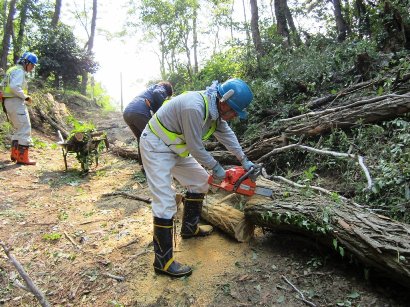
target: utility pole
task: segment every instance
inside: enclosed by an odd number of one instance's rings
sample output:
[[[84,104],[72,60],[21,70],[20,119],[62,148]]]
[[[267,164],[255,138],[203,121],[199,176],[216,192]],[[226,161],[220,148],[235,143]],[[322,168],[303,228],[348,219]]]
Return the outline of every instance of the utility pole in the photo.
[[[121,100],[120,104],[121,102],[120,109],[121,107],[121,112],[123,112],[123,89],[122,76],[122,72],[120,72],[120,82],[121,96]]]

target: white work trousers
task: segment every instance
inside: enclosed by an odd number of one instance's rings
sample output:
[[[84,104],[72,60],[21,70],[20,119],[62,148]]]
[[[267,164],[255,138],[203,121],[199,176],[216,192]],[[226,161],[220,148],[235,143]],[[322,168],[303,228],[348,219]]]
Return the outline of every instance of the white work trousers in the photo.
[[[8,117],[12,124],[15,129],[15,133],[12,136],[12,140],[16,140],[20,143],[18,145],[29,146],[33,145],[31,134],[31,124],[29,114],[26,106],[23,99],[16,97],[11,98],[6,98],[4,103],[6,108]]]
[[[172,176],[183,186],[187,188],[188,192],[195,193],[207,193],[209,188],[208,181],[209,175],[203,167],[191,156],[184,158],[179,156],[169,149],[167,145],[151,131],[147,125],[141,136],[140,141],[141,156],[146,174],[148,184],[153,197],[152,204],[151,202],[153,216],[158,218],[171,219],[177,211],[175,199],[175,192],[172,188]]]

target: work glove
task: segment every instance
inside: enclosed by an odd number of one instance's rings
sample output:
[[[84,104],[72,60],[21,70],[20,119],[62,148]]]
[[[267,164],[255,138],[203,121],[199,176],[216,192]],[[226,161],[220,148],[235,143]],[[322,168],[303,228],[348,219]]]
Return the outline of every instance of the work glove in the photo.
[[[213,173],[212,171],[213,182],[215,183],[219,183],[221,182],[225,179],[226,173],[225,175],[225,171],[219,163],[217,163],[212,169]]]
[[[245,156],[241,161],[240,161],[243,167],[247,172],[250,168],[255,167],[255,164],[252,162]]]
[[[26,104],[31,104],[32,103],[32,99],[31,96],[27,96],[25,99]]]

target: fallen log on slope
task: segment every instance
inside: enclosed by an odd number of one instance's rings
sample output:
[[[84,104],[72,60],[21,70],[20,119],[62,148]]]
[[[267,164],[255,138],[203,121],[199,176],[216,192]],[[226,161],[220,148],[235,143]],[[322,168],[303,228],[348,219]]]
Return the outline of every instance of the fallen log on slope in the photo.
[[[253,237],[254,231],[254,225],[246,220],[243,212],[233,207],[232,203],[240,201],[240,196],[236,194],[230,193],[219,192],[216,194],[208,194],[205,202],[203,206],[201,216],[204,219],[230,236],[240,242],[248,242]]]
[[[344,201],[321,196],[309,190],[301,191],[290,187],[281,185],[264,179],[263,184],[275,190],[273,199],[256,196],[249,199],[244,208],[245,217],[255,225],[276,230],[289,231],[305,235],[319,240],[330,247],[335,248],[342,256],[346,253],[353,254],[365,265],[385,273],[385,275],[410,288],[410,226],[371,212]]]
[[[372,98],[368,100],[359,101],[348,105],[332,109],[328,109],[318,112],[312,112],[295,117],[278,121],[279,126],[279,131],[288,135],[307,135],[312,136],[321,134],[329,131],[334,128],[346,128],[351,127],[359,123],[375,123],[395,118],[410,111],[410,94],[406,95],[389,95]]]

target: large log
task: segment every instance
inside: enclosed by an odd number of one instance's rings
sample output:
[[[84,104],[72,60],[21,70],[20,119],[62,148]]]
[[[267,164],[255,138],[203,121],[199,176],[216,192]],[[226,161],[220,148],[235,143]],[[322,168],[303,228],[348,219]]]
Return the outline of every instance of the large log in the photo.
[[[318,112],[312,112],[295,117],[278,121],[280,127],[279,130],[287,135],[308,135],[310,136],[322,134],[329,131],[334,128],[348,128],[358,124],[358,122],[364,123],[376,123],[395,118],[410,111],[410,94],[401,96],[397,95],[388,95],[355,102],[349,105],[326,110]]]
[[[248,242],[253,237],[254,231],[254,225],[245,219],[244,213],[240,210],[236,209],[232,205],[240,202],[240,196],[233,194],[228,194],[221,192],[214,194],[209,193],[202,209],[202,218],[206,220],[233,238],[240,242]]]
[[[321,196],[310,190],[302,191],[270,181],[264,179],[257,184],[272,187],[275,191],[273,199],[264,197],[254,196],[247,202],[244,209],[245,217],[256,225],[267,228],[294,232],[312,237],[337,250],[343,256],[349,253],[354,255],[364,264],[385,273],[385,275],[410,288],[410,225],[398,222],[377,214],[373,213],[366,209],[339,199]]]

